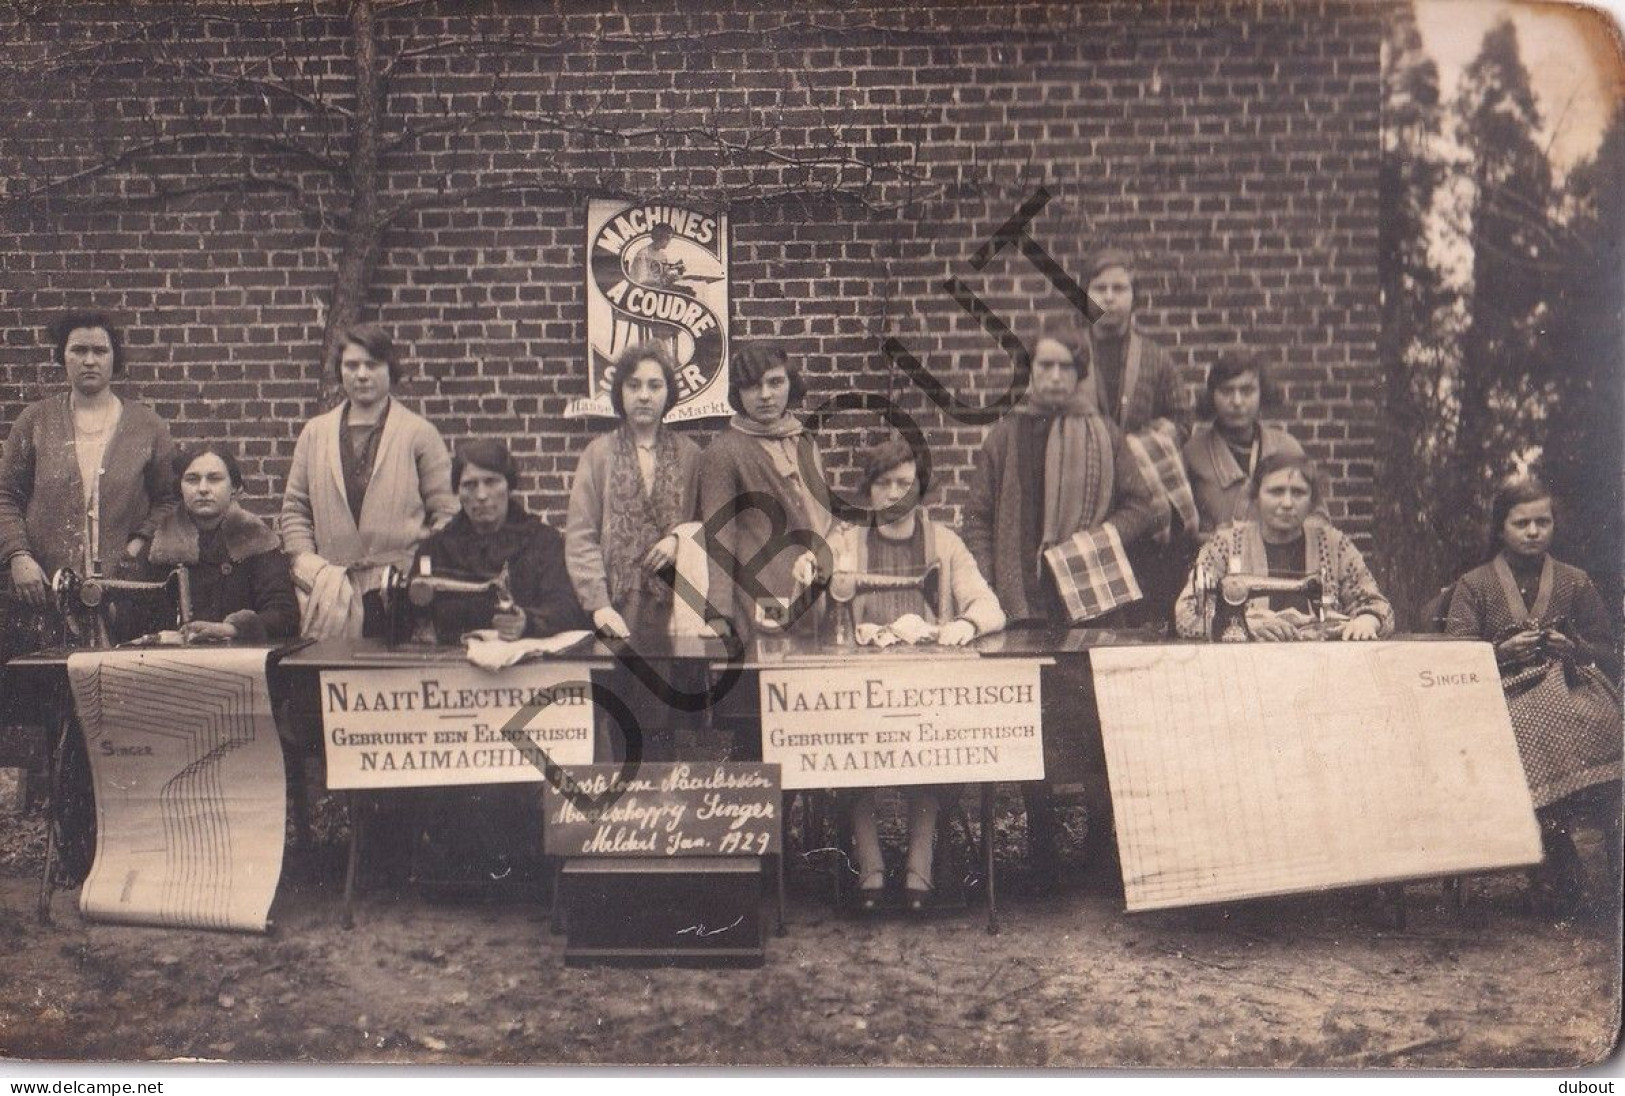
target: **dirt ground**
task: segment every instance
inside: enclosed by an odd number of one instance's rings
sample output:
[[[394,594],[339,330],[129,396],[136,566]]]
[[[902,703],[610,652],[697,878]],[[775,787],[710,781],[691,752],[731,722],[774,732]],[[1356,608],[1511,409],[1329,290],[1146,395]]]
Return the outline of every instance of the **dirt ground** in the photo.
[[[978,910],[863,919],[833,910],[816,875],[793,873],[788,935],[769,939],[766,966],[753,970],[567,968],[543,906],[535,902],[437,903],[406,887],[366,893],[355,930],[340,928],[338,844],[291,853],[267,937],[87,924],[70,893],[58,895],[52,926],[35,921],[38,816],[0,819],[0,1055],[25,1059],[570,1063],[959,1066],[1577,1068],[1608,1056],[1620,1024],[1620,962],[1618,907],[1562,923],[1527,912],[1521,874],[1479,878],[1465,914],[1448,904],[1437,882],[1409,886],[1405,927],[1395,928],[1370,890],[1136,916],[1071,870],[1059,895],[1023,896],[1018,824],[1000,818],[1004,932],[990,937]],[[1584,850],[1599,873],[1601,849]]]

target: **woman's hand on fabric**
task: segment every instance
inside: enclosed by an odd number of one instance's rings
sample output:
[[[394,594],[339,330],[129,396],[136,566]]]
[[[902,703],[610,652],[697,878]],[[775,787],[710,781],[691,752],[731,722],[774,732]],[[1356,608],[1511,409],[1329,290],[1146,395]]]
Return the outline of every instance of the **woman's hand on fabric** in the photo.
[[[10,562],[10,574],[12,584],[18,597],[27,604],[37,607],[47,605],[47,578],[42,568],[30,554],[24,552],[13,556]]]
[[[1369,613],[1361,613],[1349,620],[1345,625],[1341,634],[1342,640],[1364,641],[1378,639],[1380,630],[1380,622],[1378,618]]]
[[[630,637],[630,629],[621,614],[612,607],[606,606],[595,611],[592,615],[592,619],[595,629],[602,635],[613,638],[625,639]]]
[[[675,563],[677,549],[677,538],[675,534],[669,534],[652,545],[641,561],[641,565],[648,573],[655,574]]]
[[[963,619],[957,619],[941,627],[937,637],[937,644],[945,646],[963,646],[976,638],[976,628],[971,622]]]
[[[494,613],[491,620],[491,625],[497,631],[499,639],[510,642],[522,638],[525,630],[526,616],[525,611],[517,606],[507,610],[500,610]]]
[[[124,554],[126,560],[134,561],[139,559],[147,543],[144,538],[137,536],[129,539],[125,547]]]
[[[1249,615],[1247,622],[1256,639],[1274,642],[1284,642],[1295,641],[1298,637],[1297,628],[1288,621],[1273,613]]]
[[[1498,643],[1495,648],[1498,660],[1506,662],[1515,662],[1529,658],[1537,651],[1541,640],[1541,633],[1532,629],[1528,629],[1517,633]]]
[[[227,623],[200,621],[193,620],[181,626],[180,631],[183,642],[188,643],[219,641],[230,641],[237,638],[238,632],[235,625]]]

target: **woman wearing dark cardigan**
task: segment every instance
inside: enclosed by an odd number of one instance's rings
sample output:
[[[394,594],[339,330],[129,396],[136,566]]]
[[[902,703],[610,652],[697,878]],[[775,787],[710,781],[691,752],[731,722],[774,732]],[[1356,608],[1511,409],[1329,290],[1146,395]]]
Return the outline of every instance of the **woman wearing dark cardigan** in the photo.
[[[133,566],[160,520],[174,508],[173,447],[167,426],[148,406],[116,396],[110,382],[124,371],[122,344],[117,327],[101,312],[66,313],[52,324],[53,358],[66,372],[71,391],[28,405],[13,424],[0,454],[0,554],[7,566],[5,627],[0,639],[0,659],[37,647],[48,632],[49,576],[64,566],[83,572],[97,561],[108,574]]]
[[[777,346],[763,342],[745,342],[731,356],[729,400],[736,411],[727,428],[717,435],[700,457],[700,518],[722,551],[711,551],[708,620],[715,631],[727,630],[747,641],[765,627],[772,632],[778,627],[763,611],[765,602],[787,603],[811,582],[816,568],[814,557],[831,528],[822,463],[813,439],[791,413],[806,393],[800,370]],[[774,529],[768,511],[775,507],[783,512],[785,548],[764,559]],[[790,628],[806,627],[813,614],[808,612],[788,622]],[[754,505],[751,496],[757,496],[765,505]]]
[[[218,443],[210,443],[179,453],[174,461],[182,503],[157,529],[144,557],[149,578],[159,578],[178,565],[187,568],[193,619],[179,629],[188,641],[224,640],[256,644],[294,636],[298,632],[299,614],[287,560],[277,535],[259,519],[236,502],[243,485],[240,467],[229,449]]]
[[[816,614],[810,600],[794,601],[817,577],[816,549],[824,545],[831,526],[820,458],[812,439],[789,411],[800,403],[805,391],[798,366],[778,347],[761,341],[740,344],[731,356],[729,399],[737,413],[700,456],[699,517],[704,524],[709,574],[705,624],[715,636],[731,634],[747,644],[760,632],[808,630]],[[716,722],[732,731],[734,760],[760,759],[760,717],[755,703],[755,682],[741,681],[714,710]],[[777,523],[769,516],[783,519],[779,542],[769,545]]]

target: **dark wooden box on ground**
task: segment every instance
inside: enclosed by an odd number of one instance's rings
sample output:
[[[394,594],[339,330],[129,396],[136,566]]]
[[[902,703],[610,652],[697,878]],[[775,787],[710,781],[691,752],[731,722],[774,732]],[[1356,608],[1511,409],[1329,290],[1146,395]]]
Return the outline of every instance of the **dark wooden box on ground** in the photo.
[[[566,937],[565,962],[570,965],[604,962],[632,965],[712,966],[760,967],[766,958],[762,912],[762,861],[758,858],[627,859],[623,858],[574,858],[563,866],[560,893]]]

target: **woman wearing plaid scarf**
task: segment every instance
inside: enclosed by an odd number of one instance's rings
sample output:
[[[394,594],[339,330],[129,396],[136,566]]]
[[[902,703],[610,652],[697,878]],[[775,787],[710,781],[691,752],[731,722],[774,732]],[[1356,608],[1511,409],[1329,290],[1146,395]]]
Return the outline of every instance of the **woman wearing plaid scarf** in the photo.
[[[1027,399],[991,429],[976,457],[970,497],[964,511],[964,540],[982,573],[988,577],[1013,626],[1069,626],[1070,619],[1043,553],[1081,531],[1112,525],[1123,548],[1137,542],[1157,521],[1152,495],[1116,425],[1100,415],[1088,379],[1090,359],[1086,337],[1071,324],[1045,326],[1035,344]],[[1046,734],[1078,736],[1085,768],[1096,775],[1091,818],[1109,819],[1109,805],[1104,796],[1104,758],[1097,728],[1084,728],[1071,697],[1090,686],[1085,680],[1072,687],[1050,690],[1043,708]],[[1029,853],[1034,890],[1052,890],[1059,869],[1058,826],[1049,785],[1038,781],[1022,785],[1027,808]],[[1091,825],[1090,842],[1099,864],[1109,863],[1109,826]]]

